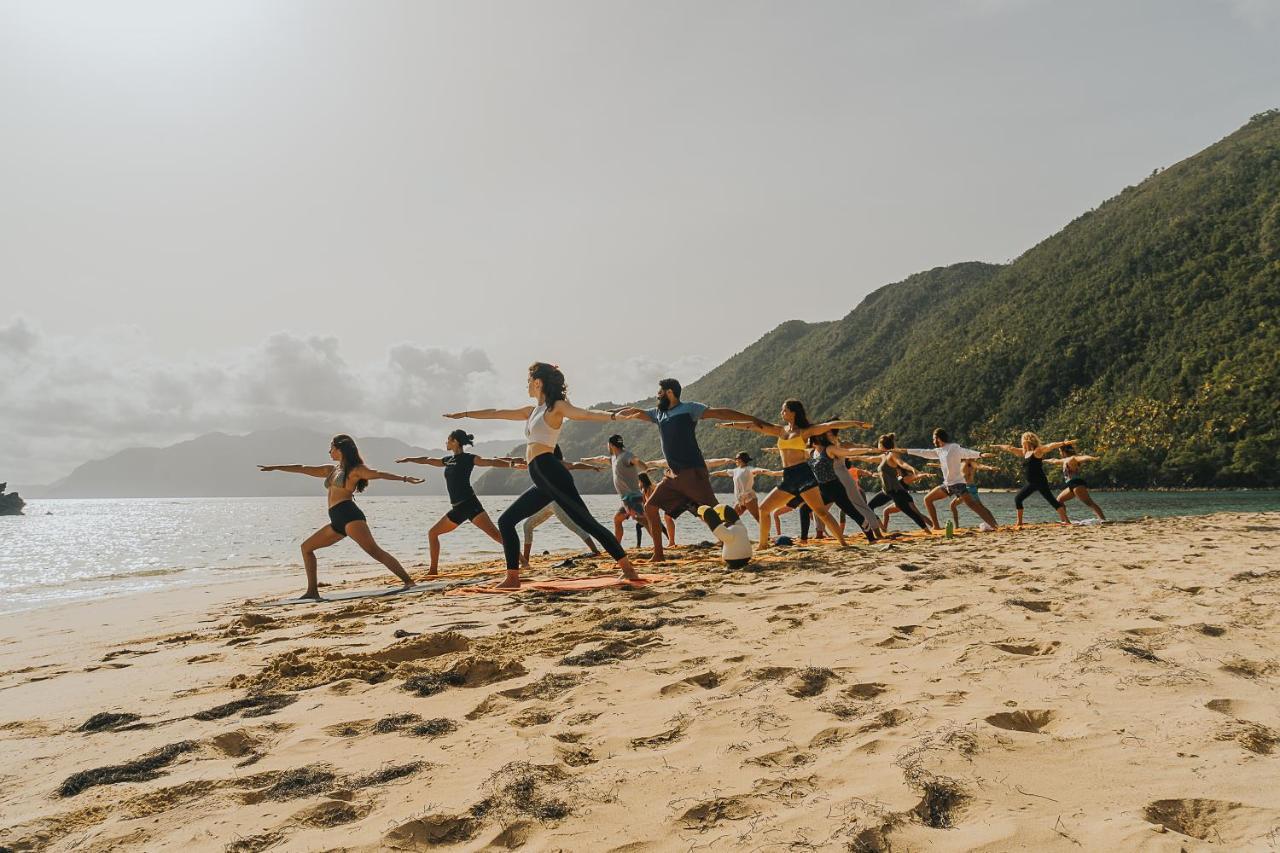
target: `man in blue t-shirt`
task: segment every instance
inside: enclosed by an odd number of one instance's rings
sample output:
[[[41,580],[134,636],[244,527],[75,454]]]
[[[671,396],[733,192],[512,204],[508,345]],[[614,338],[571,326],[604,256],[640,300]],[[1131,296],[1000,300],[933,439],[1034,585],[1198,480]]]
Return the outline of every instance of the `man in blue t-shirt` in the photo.
[[[660,530],[660,511],[665,511],[673,517],[702,505],[713,505],[717,503],[706,464],[696,437],[696,425],[702,418],[729,421],[750,421],[760,425],[766,423],[755,417],[732,409],[709,407],[701,403],[680,401],[681,385],[675,378],[660,379],[656,407],[647,410],[629,406],[618,411],[618,417],[649,421],[658,425],[662,450],[668,467],[668,473],[646,501],[645,514],[651,530]],[[654,537],[654,561],[663,560],[663,549],[660,537]]]

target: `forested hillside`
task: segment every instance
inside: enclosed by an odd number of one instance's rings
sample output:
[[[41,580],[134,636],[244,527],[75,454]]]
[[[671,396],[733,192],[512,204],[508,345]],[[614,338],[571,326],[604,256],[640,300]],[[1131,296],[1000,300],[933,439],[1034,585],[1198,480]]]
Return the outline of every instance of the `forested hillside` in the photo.
[[[1252,486],[1280,484],[1280,110],[1258,115],[1240,130],[1204,151],[1154,175],[1086,213],[1006,266],[965,263],[921,273],[873,292],[844,318],[826,324],[785,323],[686,388],[685,397],[773,418],[783,398],[799,397],[816,417],[862,417],[914,444],[925,444],[933,426],[946,426],[966,443],[1013,442],[1024,428],[1049,438],[1078,437],[1082,449],[1105,457],[1089,471],[1093,481],[1132,486]],[[759,436],[714,429],[708,421],[699,430],[705,450],[716,455],[760,447]],[[600,453],[607,430],[576,424],[566,429],[564,446],[570,456]],[[621,429],[644,454],[657,453],[656,429],[630,423]],[[607,490],[604,478],[581,478],[584,488]],[[485,487],[505,492],[518,484],[493,479]]]

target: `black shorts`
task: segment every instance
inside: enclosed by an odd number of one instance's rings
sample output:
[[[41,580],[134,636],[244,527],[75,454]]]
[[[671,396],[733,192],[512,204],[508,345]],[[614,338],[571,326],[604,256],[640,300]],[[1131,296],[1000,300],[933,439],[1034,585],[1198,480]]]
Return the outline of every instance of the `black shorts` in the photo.
[[[738,559],[730,559],[725,561],[726,567],[731,570],[735,570],[740,569],[746,566],[751,562],[751,558],[742,558]]]
[[[968,493],[968,485],[964,483],[944,485],[944,487],[947,495],[953,497],[960,497]]]
[[[1084,478],[1078,477],[1074,477],[1067,480],[1064,484],[1066,488],[1074,488],[1078,487],[1087,488],[1088,486],[1087,482]]]
[[[485,511],[477,496],[474,495],[454,505],[445,516],[457,526],[469,521]]]
[[[328,511],[332,529],[339,534],[345,536],[347,525],[354,521],[367,521],[366,516],[352,500],[346,500],[330,507]]]
[[[819,485],[811,467],[806,461],[786,467],[783,471],[783,475],[778,487],[782,492],[797,496]]]

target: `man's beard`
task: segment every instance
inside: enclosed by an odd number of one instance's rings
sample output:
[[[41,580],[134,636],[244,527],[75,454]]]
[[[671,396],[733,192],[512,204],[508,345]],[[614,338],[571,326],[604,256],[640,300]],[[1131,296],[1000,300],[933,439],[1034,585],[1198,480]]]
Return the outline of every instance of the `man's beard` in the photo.
[[[665,412],[669,410],[671,406],[669,397],[664,394],[664,395],[658,398],[657,407],[660,412]]]

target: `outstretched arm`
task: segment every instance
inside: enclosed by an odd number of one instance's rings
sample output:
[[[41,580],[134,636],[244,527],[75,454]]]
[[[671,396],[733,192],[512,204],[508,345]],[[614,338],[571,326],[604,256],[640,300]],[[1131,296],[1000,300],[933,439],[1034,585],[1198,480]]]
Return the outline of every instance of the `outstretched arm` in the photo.
[[[935,459],[939,459],[939,454],[937,448],[895,448],[895,450],[923,458]]]
[[[986,446],[1017,456],[1022,456],[1023,452],[1021,448],[1006,444],[990,444]]]
[[[1073,445],[1077,442],[1073,439],[1041,444],[1037,450],[1039,451],[1039,455],[1043,456],[1044,453],[1050,452],[1064,446]]]
[[[846,419],[830,421],[812,425],[800,431],[798,434],[806,438],[813,435],[824,434],[833,430],[855,428],[868,429],[872,427],[871,423],[858,420]]]
[[[279,471],[290,473],[295,473],[322,478],[327,477],[336,467],[332,464],[328,465],[312,466],[292,464],[290,465],[258,465],[259,470],[264,472]]]
[[[730,458],[716,458],[714,459],[705,460],[705,464],[708,469],[716,468],[720,468],[728,465],[732,465],[736,463],[736,459]]]
[[[488,419],[511,420],[526,420],[533,411],[534,406],[526,406],[518,409],[491,409],[472,410],[444,414],[444,418],[457,419]]]
[[[626,419],[651,421],[652,420],[647,411],[634,406],[627,406],[616,410],[616,415],[618,419]]]
[[[867,447],[860,447],[840,446],[842,447],[828,446],[827,451],[828,455],[833,458],[864,458],[870,454],[876,453],[875,449]]]
[[[474,460],[474,465],[478,467],[512,468],[516,467],[515,460],[505,457],[489,458],[477,456]]]
[[[429,465],[437,467],[443,467],[444,463],[443,459],[432,457],[423,456],[421,457],[405,457],[395,460],[397,464],[420,464]]]
[[[592,464],[585,462],[565,462],[565,467],[570,470],[588,470],[597,471],[604,470],[604,466]]]
[[[617,420],[618,412],[581,408],[572,404],[567,400],[563,400],[554,406],[554,412],[567,419],[581,421],[606,421]]]
[[[752,415],[737,411],[732,409],[720,407],[708,407],[702,412],[701,419],[710,419],[724,421],[747,421],[755,423],[758,425],[766,425],[766,422]]]
[[[783,434],[782,427],[752,418],[748,420],[726,421],[719,422],[716,427],[751,431],[777,437]]]
[[[374,480],[386,480],[395,481],[412,484],[420,484],[425,481],[421,478],[408,476],[381,471],[364,466],[360,466],[351,474],[359,479]]]

